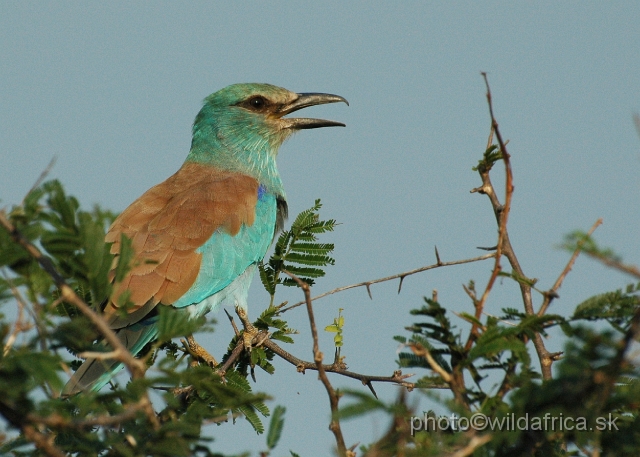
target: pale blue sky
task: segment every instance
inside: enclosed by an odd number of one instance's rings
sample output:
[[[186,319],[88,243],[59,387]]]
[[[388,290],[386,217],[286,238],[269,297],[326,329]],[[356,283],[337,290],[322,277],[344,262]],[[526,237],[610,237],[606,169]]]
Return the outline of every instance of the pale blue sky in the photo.
[[[444,261],[479,255],[475,247],[495,245],[496,228],[487,198],[468,192],[480,182],[472,170],[486,145],[489,123],[481,71],[488,72],[502,134],[510,140],[515,188],[510,224],[511,238],[526,274],[538,278],[541,289],[550,287],[569,257],[556,247],[570,230],[588,229],[599,216],[605,219],[596,239],[622,253],[628,262],[640,262],[638,199],[640,159],[640,142],[630,116],[640,109],[640,4],[633,2],[365,2],[241,2],[155,2],[0,2],[0,205],[18,203],[54,155],[59,158],[52,174],[87,207],[95,202],[119,212],[151,186],[173,174],[189,151],[191,123],[205,96],[229,84],[239,82],[268,82],[296,91],[332,92],[348,98],[352,106],[332,105],[311,109],[305,114],[346,122],[347,128],[303,131],[282,147],[279,163],[293,216],[322,197],[324,214],[343,223],[327,240],[336,243],[336,264],[313,292],[400,272],[434,262],[433,245],[437,245]],[[421,305],[421,297],[437,287],[442,304],[456,311],[472,309],[460,285],[471,279],[484,286],[491,266],[487,263],[435,271],[406,279],[401,295],[396,295],[397,283],[374,286],[372,302],[361,289],[322,300],[316,305],[319,325],[328,325],[340,306],[345,308],[345,360],[354,371],[391,375],[398,347],[392,338],[413,322],[407,311]],[[290,449],[309,456],[332,447],[327,398],[314,373],[302,376],[284,362],[276,361],[276,375],[259,374],[256,388],[275,395],[272,404],[287,405],[287,418],[279,455]],[[630,279],[607,271],[589,259],[579,259],[551,311],[567,313],[588,295],[624,286]],[[211,429],[223,451],[261,450],[265,443],[242,421]],[[367,442],[387,429],[387,422],[379,417],[344,424],[347,443]],[[486,310],[495,314],[505,306],[519,306],[516,284],[506,281],[499,284]],[[304,313],[301,307],[287,316],[301,333],[291,351],[310,360],[310,338]],[[213,354],[222,354],[230,332],[223,320],[218,332],[204,341]],[[254,317],[267,304],[266,293],[254,283],[249,310]],[[385,400],[396,396],[396,387],[378,384],[377,391]],[[333,376],[336,385],[359,389],[359,383]],[[332,354],[331,334],[320,341],[326,354]],[[299,294],[285,293],[281,299],[297,300]],[[559,338],[553,338],[549,348],[561,348]]]

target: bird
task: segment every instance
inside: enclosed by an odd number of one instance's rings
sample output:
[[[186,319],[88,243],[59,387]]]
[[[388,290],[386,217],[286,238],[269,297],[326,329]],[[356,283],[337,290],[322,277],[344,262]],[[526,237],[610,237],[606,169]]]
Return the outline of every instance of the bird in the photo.
[[[109,274],[114,286],[102,309],[102,316],[130,352],[135,355],[157,337],[158,306],[169,306],[195,320],[224,305],[232,305],[246,312],[248,290],[251,280],[287,216],[287,199],[276,161],[280,145],[296,131],[346,125],[340,122],[321,119],[284,117],[291,113],[309,106],[348,101],[341,96],[323,93],[297,93],[271,84],[244,83],[231,85],[208,96],[193,123],[191,147],[183,164],[176,173],[147,191],[130,205],[114,220],[105,237],[115,260]],[[63,388],[62,395],[67,396],[84,391],[99,391],[123,366],[118,360],[87,358]],[[130,239],[133,252],[130,269],[121,281],[115,282],[115,269],[121,250],[123,235]]]

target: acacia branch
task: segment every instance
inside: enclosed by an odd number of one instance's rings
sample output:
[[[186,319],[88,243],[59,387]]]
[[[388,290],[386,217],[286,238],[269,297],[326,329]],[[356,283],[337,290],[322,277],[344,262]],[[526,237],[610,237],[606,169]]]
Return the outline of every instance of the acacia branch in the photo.
[[[491,135],[489,141],[490,144],[494,132],[496,136],[500,147],[501,156],[505,165],[506,178],[505,203],[503,207],[499,202],[489,178],[490,167],[479,167],[478,169],[482,179],[483,185],[480,191],[488,195],[494,205],[494,211],[498,224],[498,238],[495,255],[495,263],[490,278],[481,298],[478,300],[474,300],[475,314],[476,321],[480,319],[487,299],[499,274],[502,270],[500,262],[505,246],[505,241],[508,237],[507,232],[507,221],[510,210],[513,191],[513,177],[510,162],[510,156],[506,149],[506,146],[499,131],[498,124],[493,114],[492,99],[486,73],[482,73],[487,89],[486,95],[491,118]],[[465,348],[468,352],[478,335],[478,326],[474,321]]]
[[[640,270],[637,266],[625,264],[619,261],[596,252],[585,252],[585,254],[609,267],[630,275],[636,278],[636,279],[640,279]]]
[[[477,449],[492,440],[492,434],[484,434],[482,435],[474,435],[469,442],[465,447],[449,455],[448,457],[467,457],[472,455],[475,451]]]
[[[329,372],[361,381],[363,385],[369,386],[372,390],[371,383],[376,382],[383,382],[394,383],[407,389],[412,390],[416,387],[415,383],[404,381],[406,379],[415,375],[413,374],[402,374],[402,370],[397,370],[390,376],[366,375],[347,370],[344,363],[334,363],[330,365],[324,363],[322,366],[325,372]],[[307,370],[318,370],[318,365],[314,362],[309,362],[300,359],[285,350],[272,340],[267,338],[261,345],[269,349],[286,361],[295,366],[299,372],[303,373]],[[432,388],[444,388],[440,385],[426,386]]]
[[[392,280],[399,279],[401,280],[400,287],[405,277],[422,272],[437,268],[463,264],[486,260],[495,256],[496,254],[492,253],[481,256],[467,259],[445,262],[440,261],[438,254],[437,256],[437,263],[404,272],[381,278],[339,287],[321,294],[310,299],[312,302],[333,294],[347,290],[360,287],[366,287],[370,298],[372,298],[370,290],[371,285]],[[307,303],[304,301],[300,301],[279,311],[280,314]]]
[[[496,248],[496,264],[482,298],[480,299],[476,308],[476,318],[480,317],[485,298],[492,287],[501,269],[499,262],[502,255],[507,258],[513,270],[519,277],[526,278],[510,241],[507,228],[507,219],[510,209],[513,190],[513,178],[509,154],[499,129],[498,123],[494,115],[492,103],[492,97],[486,73],[482,73],[487,89],[487,100],[491,118],[492,132],[495,133],[505,166],[506,180],[506,193],[504,207],[499,201],[489,176],[490,167],[479,167],[478,170],[482,180],[482,186],[471,191],[486,194],[491,202],[499,228],[498,244]],[[551,379],[551,365],[558,358],[553,354],[549,353],[540,334],[536,332],[533,337],[533,343],[540,361],[542,375],[545,380]],[[535,315],[530,285],[524,281],[518,281],[526,314],[530,316]],[[473,327],[465,348],[470,349],[472,343],[477,336],[477,327]]]
[[[329,428],[334,435],[337,445],[338,451],[338,455],[342,457],[353,455],[353,451],[348,451],[343,436],[338,417],[338,408],[339,396],[327,377],[326,372],[322,363],[323,355],[319,348],[318,335],[312,306],[312,302],[309,285],[295,275],[283,270],[283,272],[292,278],[302,290],[304,294],[313,341],[313,354],[319,377],[325,388],[329,397],[332,416]]]
[[[565,278],[571,270],[582,249],[585,240],[581,240],[577,244],[576,248],[570,259],[562,272],[552,287],[552,288],[545,292],[543,302],[537,314],[539,316],[543,316],[554,298],[558,297],[557,291],[561,286]],[[588,236],[591,236],[596,229],[602,224],[603,221],[600,217],[594,224],[588,232]]]
[[[128,405],[123,412],[112,415],[105,415],[76,420],[72,420],[55,413],[46,417],[30,414],[26,417],[30,422],[40,424],[54,428],[68,428],[79,429],[92,428],[98,426],[116,426],[122,423],[135,418],[138,413],[145,410],[146,406],[143,400],[138,402]]]

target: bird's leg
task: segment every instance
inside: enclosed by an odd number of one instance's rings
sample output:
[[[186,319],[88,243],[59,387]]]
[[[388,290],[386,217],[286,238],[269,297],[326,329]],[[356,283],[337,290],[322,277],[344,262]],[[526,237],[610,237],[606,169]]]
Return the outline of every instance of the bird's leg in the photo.
[[[249,320],[246,311],[242,308],[236,305],[235,311],[243,325],[244,331],[242,335],[245,349],[250,353],[252,346],[252,341],[259,333],[258,329],[253,326]]]
[[[192,356],[193,356],[198,360],[204,361],[208,365],[211,367],[215,367],[218,364],[214,357],[208,353],[205,349],[196,342],[192,335],[189,335],[186,340],[180,340],[188,349]]]

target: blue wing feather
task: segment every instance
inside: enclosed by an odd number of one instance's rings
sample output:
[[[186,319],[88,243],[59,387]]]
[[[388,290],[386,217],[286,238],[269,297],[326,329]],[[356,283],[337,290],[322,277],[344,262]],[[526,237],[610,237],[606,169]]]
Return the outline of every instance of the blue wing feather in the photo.
[[[183,308],[194,306],[189,312],[199,315],[212,311],[222,302],[228,300],[235,300],[237,305],[246,307],[246,295],[249,284],[255,271],[255,265],[263,259],[272,240],[276,222],[276,197],[270,193],[260,192],[256,207],[256,217],[254,223],[250,226],[243,225],[238,233],[234,237],[223,231],[216,231],[211,237],[198,251],[203,256],[199,273],[193,285],[182,297],[172,305],[177,308]]]

